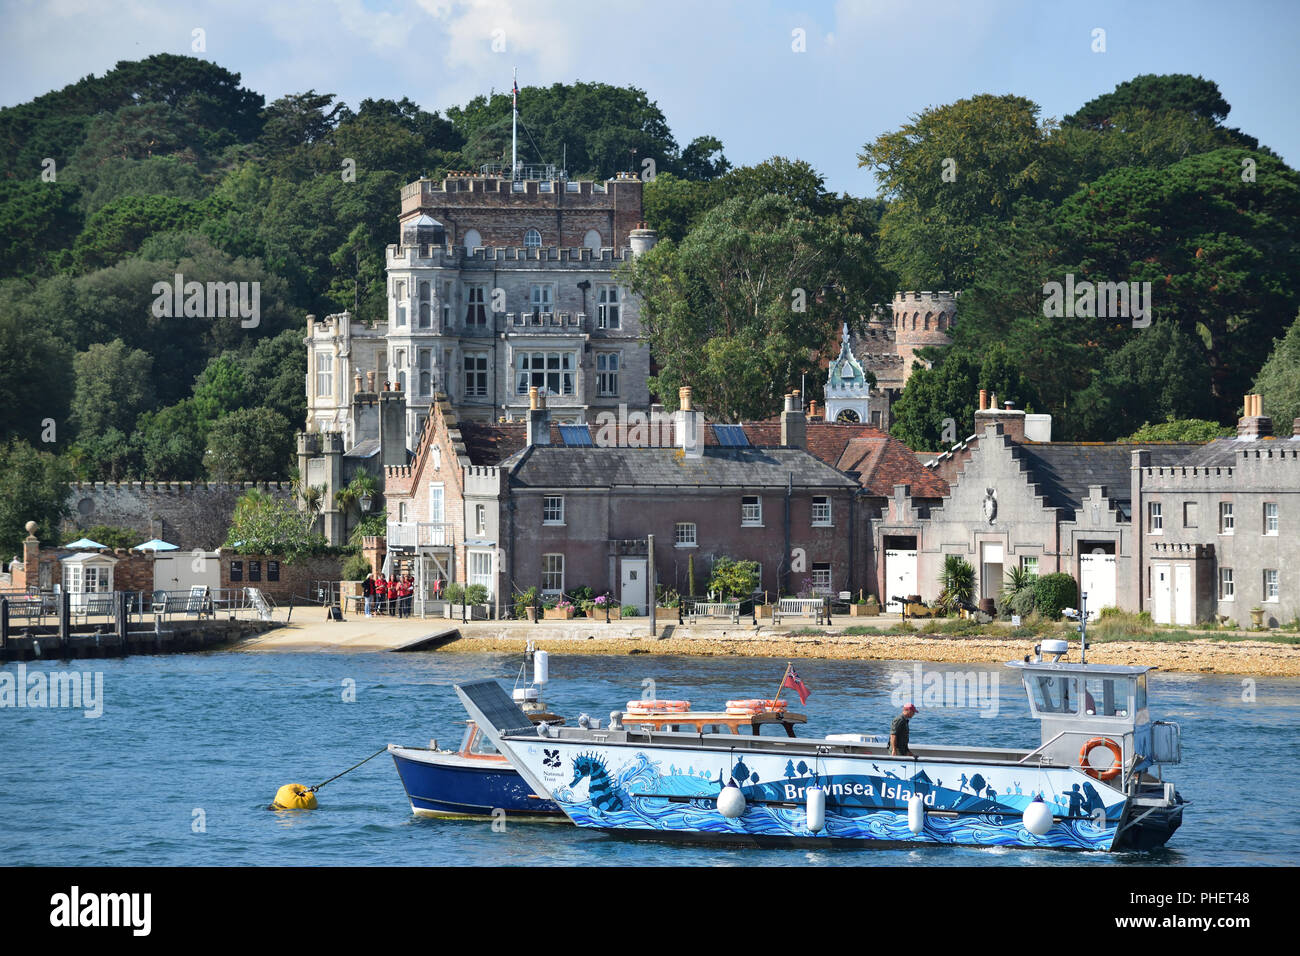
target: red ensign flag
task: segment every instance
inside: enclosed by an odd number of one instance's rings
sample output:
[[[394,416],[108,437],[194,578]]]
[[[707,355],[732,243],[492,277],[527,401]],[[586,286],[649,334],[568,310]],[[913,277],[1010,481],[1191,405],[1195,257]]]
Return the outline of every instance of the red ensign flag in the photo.
[[[806,701],[811,692],[802,681],[792,666],[788,668],[786,676],[781,687],[790,689],[796,692],[800,699],[801,706],[806,705]]]

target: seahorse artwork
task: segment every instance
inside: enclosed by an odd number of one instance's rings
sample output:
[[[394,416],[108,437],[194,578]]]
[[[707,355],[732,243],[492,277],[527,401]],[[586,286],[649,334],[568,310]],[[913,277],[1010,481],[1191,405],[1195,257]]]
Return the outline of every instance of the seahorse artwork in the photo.
[[[574,758],[574,776],[569,786],[574,787],[583,777],[589,777],[589,801],[594,808],[603,812],[623,810],[623,802],[614,786],[602,761],[594,754],[582,754]]]

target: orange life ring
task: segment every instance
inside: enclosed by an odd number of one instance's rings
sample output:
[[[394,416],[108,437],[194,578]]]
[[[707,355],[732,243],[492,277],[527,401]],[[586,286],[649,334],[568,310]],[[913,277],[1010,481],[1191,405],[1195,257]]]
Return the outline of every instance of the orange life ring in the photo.
[[[654,712],[671,712],[676,713],[689,711],[691,702],[683,700],[637,700],[627,702],[627,710],[631,712],[643,713]]]
[[[788,701],[777,699],[749,699],[745,700],[730,700],[726,702],[726,707],[729,711],[733,710],[757,713],[779,711],[784,711],[788,706]]]
[[[1122,749],[1116,742],[1109,738],[1101,737],[1094,737],[1086,742],[1081,749],[1079,756],[1079,767],[1086,774],[1102,781],[1108,781],[1119,775],[1122,767]],[[1104,746],[1111,752],[1114,758],[1110,767],[1102,771],[1096,770],[1088,760],[1088,756],[1092,750],[1100,746]]]

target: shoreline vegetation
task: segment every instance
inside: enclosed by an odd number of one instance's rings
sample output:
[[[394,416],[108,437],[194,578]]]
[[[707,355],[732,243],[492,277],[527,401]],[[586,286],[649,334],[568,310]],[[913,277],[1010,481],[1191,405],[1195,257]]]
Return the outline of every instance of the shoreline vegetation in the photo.
[[[311,622],[278,629],[234,646],[240,651],[386,651],[443,631],[448,639],[434,653],[522,653],[531,639],[538,648],[562,654],[643,654],[701,656],[734,656],[916,661],[942,663],[999,664],[1025,656],[1040,639],[1055,637],[1071,638],[1071,657],[1077,660],[1078,644],[1074,625],[1030,621],[1023,627],[967,621],[882,621],[879,626],[845,625],[809,627],[696,626],[660,625],[657,636],[650,636],[646,620],[613,622],[574,620],[550,625],[495,621],[461,622],[432,619],[379,624],[354,618],[346,624]],[[1113,664],[1150,664],[1171,672],[1286,677],[1300,676],[1300,631],[1197,630],[1147,625],[1133,614],[1122,619],[1113,617],[1089,624],[1089,662]]]

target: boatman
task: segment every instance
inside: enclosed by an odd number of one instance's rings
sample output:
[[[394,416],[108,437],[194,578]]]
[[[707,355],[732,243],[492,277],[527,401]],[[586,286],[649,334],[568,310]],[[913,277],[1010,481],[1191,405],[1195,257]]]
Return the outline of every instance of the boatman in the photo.
[[[891,724],[890,737],[890,753],[894,756],[914,756],[909,749],[909,719],[916,714],[917,708],[909,702],[902,709],[901,715],[895,718]]]

